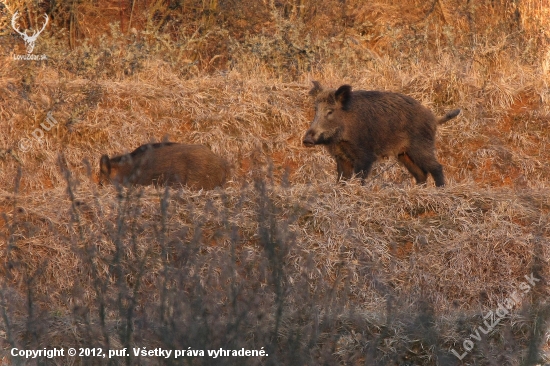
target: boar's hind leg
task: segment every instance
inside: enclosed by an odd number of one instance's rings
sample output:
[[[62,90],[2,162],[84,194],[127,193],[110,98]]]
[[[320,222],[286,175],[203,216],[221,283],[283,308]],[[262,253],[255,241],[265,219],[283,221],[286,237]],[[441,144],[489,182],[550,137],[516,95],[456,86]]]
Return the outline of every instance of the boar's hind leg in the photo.
[[[443,168],[441,164],[439,164],[436,160],[436,164],[437,164],[434,168],[430,170],[430,173],[434,179],[436,187],[441,187],[445,185],[445,181],[443,172]]]
[[[435,157],[433,150],[429,151],[424,150],[420,149],[412,149],[406,152],[411,159],[422,171],[430,173],[434,179],[436,187],[444,186],[445,184],[442,165],[439,163]]]
[[[340,157],[336,157],[337,169],[338,176],[337,177],[337,182],[338,182],[342,179],[347,180],[351,178],[353,174],[353,166],[351,162],[351,161],[344,159]]]
[[[427,181],[427,176],[426,172],[421,169],[418,165],[416,165],[406,153],[402,153],[397,156],[398,160],[402,163],[413,176],[414,177],[417,184],[423,184]]]

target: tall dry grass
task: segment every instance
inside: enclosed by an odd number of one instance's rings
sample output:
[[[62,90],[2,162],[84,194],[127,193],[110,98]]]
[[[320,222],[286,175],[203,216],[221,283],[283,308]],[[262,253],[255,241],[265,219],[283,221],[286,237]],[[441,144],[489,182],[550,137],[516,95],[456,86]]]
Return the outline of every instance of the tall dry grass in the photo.
[[[10,348],[74,347],[196,349],[266,349],[268,358],[186,359],[187,364],[528,365],[549,363],[548,337],[549,149],[548,71],[550,67],[548,4],[541,1],[420,2],[296,1],[137,1],[29,3],[4,1],[0,6],[0,61],[0,211],[2,215],[1,344],[7,362],[25,364],[8,356]],[[356,88],[393,90],[411,95],[438,113],[462,107],[462,115],[438,130],[437,153],[448,179],[447,188],[415,187],[406,170],[390,161],[378,162],[367,184],[335,185],[335,165],[324,150],[303,148],[300,141],[314,112],[307,94],[312,79],[334,87],[347,82]],[[100,155],[130,151],[144,142],[160,140],[167,136],[174,141],[204,143],[233,163],[233,179],[223,191],[204,192],[154,189],[123,191],[94,184]],[[490,335],[484,335],[462,362],[452,355],[484,320],[483,316],[507,299],[530,273],[541,280]],[[23,41],[9,26],[13,11],[22,11],[21,27],[36,27],[45,11],[52,21],[38,40],[34,53],[48,55],[47,62],[16,62],[10,55],[25,52]],[[103,362],[90,358],[39,360],[43,364],[93,364]],[[163,361],[130,357],[113,359],[110,363],[143,364]],[[31,134],[42,129],[41,143]]]

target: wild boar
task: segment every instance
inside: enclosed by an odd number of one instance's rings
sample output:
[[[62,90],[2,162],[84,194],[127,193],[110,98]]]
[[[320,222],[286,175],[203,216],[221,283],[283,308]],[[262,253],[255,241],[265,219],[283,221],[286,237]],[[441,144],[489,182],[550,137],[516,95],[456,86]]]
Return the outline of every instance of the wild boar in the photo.
[[[196,190],[201,189],[210,190],[225,183],[229,172],[227,162],[213,153],[210,149],[203,145],[194,145],[166,142],[142,145],[131,153],[110,158],[106,154],[100,158],[100,183],[111,182],[116,184],[161,185],[167,184],[171,186],[183,185]]]
[[[324,145],[336,161],[338,174],[337,181],[351,178],[355,173],[363,182],[370,172],[373,162],[382,157],[395,156],[407,169],[419,184],[426,183],[428,172],[432,175],[436,186],[441,187],[445,182],[442,165],[435,158],[435,136],[437,126],[454,118],[460,113],[460,109],[456,109],[439,118],[413,98],[398,93],[379,91],[352,90],[351,85],[343,85],[336,89],[323,89],[319,83],[314,81],[314,86],[309,93],[315,100],[315,116],[302,141],[305,146]]]

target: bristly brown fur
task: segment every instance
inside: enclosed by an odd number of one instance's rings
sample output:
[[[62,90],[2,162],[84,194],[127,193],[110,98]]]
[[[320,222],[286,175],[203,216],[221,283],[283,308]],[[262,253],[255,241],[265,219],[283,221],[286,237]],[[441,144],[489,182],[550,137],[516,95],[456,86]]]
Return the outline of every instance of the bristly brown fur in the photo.
[[[216,155],[204,145],[192,145],[173,143],[155,143],[141,146],[129,154],[122,155],[109,159],[107,155],[102,156],[100,162],[100,184],[109,181],[119,184],[132,184],[147,185],[156,184],[161,185],[165,184],[172,185],[185,185],[192,189],[211,189],[223,185],[228,177],[228,165],[226,161]]]
[[[412,98],[398,93],[360,90],[352,92],[351,85],[342,85],[336,90],[324,90],[316,80],[309,94],[315,97],[316,113],[314,120],[306,133],[303,141],[306,146],[325,145],[337,164],[338,179],[350,179],[355,173],[363,180],[367,177],[374,162],[381,157],[394,156],[404,165],[413,176],[418,184],[424,184],[429,173],[434,178],[436,186],[443,186],[445,182],[442,167],[435,157],[435,135],[437,125],[454,118],[460,113],[460,109],[453,110],[440,118],[436,118],[433,113]]]

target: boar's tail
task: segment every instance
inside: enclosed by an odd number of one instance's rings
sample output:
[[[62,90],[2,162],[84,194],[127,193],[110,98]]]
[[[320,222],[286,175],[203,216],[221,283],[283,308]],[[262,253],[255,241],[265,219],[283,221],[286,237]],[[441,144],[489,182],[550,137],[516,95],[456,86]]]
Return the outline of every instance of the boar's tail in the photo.
[[[438,124],[442,124],[456,117],[461,111],[460,109],[455,109],[455,110],[448,112],[445,116],[438,118]]]

